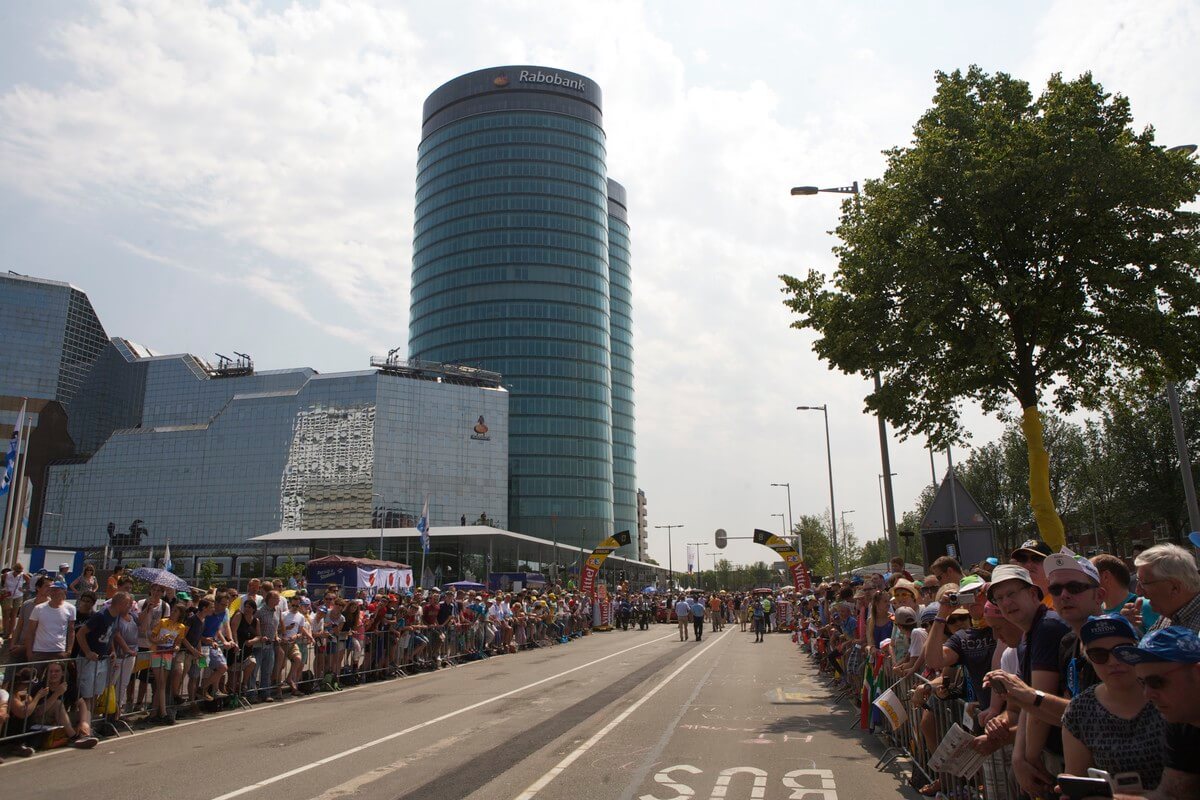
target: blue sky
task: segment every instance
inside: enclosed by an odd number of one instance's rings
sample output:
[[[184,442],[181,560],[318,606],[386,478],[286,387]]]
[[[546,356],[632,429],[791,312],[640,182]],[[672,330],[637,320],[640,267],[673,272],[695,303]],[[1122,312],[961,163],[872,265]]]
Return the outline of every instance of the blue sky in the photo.
[[[502,63],[540,63],[587,74],[604,89],[610,174],[628,187],[633,234],[638,469],[653,524],[685,523],[674,550],[681,564],[684,541],[708,540],[717,526],[736,533],[777,525],[786,500],[770,483],[791,481],[796,516],[827,507],[823,435],[818,418],[793,412],[795,405],[829,402],[839,509],[849,509],[860,540],[879,536],[878,451],[874,422],[860,412],[865,382],[829,372],[809,351],[810,336],[789,329],[776,275],[831,268],[836,199],[788,197],[788,187],[799,183],[840,184],[880,174],[884,149],[902,144],[932,96],[934,71],[979,65],[1024,77],[1038,88],[1052,72],[1093,71],[1109,90],[1130,95],[1139,125],[1153,124],[1164,144],[1198,141],[1200,8],[1194,3],[681,3],[306,3],[173,1],[9,3],[0,7],[0,268],[71,281],[89,293],[108,329],[162,352],[249,352],[261,368],[307,365],[325,372],[365,368],[369,356],[406,343],[414,170],[421,104],[428,92],[459,73]],[[898,512],[909,506],[930,475],[921,442],[893,443]],[[971,416],[979,442],[996,435],[998,423]],[[728,549],[735,561],[763,557],[751,544]],[[665,543],[654,541],[650,552],[665,561]]]

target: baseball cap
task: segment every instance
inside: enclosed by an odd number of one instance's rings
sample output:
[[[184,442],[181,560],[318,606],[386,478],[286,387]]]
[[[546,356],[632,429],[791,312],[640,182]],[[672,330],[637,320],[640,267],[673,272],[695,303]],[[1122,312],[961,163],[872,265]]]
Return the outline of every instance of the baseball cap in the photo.
[[[1090,561],[1076,554],[1069,549],[1065,547],[1061,551],[1048,556],[1044,562],[1044,570],[1048,580],[1052,575],[1072,572],[1083,575],[1093,583],[1098,586],[1100,582],[1098,570]]]
[[[1119,614],[1109,615],[1090,616],[1080,630],[1079,638],[1085,646],[1098,639],[1110,637],[1119,637],[1128,639],[1134,642],[1138,641],[1139,635],[1128,620]]]
[[[300,596],[299,601],[300,605],[305,606],[311,606],[311,599],[305,596]]]
[[[915,625],[917,621],[915,612],[910,608],[902,606],[896,610],[892,618],[897,625]]]
[[[932,623],[937,617],[938,609],[936,605],[931,603],[924,608],[919,619],[923,623]]]
[[[1029,539],[1013,550],[1009,557],[1015,556],[1019,552],[1024,551],[1045,556],[1050,556],[1053,552],[1051,548],[1046,543],[1036,539]]]
[[[1200,549],[1200,532],[1192,531],[1194,532],[1189,533],[1188,537],[1191,543],[1195,548]]]
[[[50,589],[57,589],[66,590],[69,588],[65,582],[58,580],[55,581],[50,584]]]
[[[1151,632],[1146,635],[1136,647],[1132,645],[1122,645],[1113,649],[1113,654],[1125,663],[1133,665],[1144,663],[1163,663],[1168,662],[1192,664],[1200,664],[1200,634],[1182,626],[1174,626]]]
[[[1038,589],[1039,595],[1043,594],[1033,581],[1027,569],[1018,565],[1010,564],[1000,564],[993,572],[992,579],[987,589],[987,596],[990,601],[997,584],[1012,580],[1016,580]]]
[[[185,591],[180,591],[176,593],[177,599],[185,601],[189,601],[192,599],[190,594]]]

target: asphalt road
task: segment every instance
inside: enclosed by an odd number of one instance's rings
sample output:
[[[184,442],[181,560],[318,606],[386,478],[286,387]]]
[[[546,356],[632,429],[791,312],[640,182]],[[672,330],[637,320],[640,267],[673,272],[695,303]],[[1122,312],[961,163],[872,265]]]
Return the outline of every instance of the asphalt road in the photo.
[[[679,642],[675,628],[660,624],[649,631],[596,634],[571,644],[486,660],[443,671],[219,715],[104,741],[93,751],[57,750],[27,759],[10,758],[0,769],[0,788],[11,797],[87,796],[90,800],[126,799],[152,792],[180,800],[368,798],[372,800],[553,799],[671,800],[678,797],[816,799],[917,797],[892,774],[873,770],[880,746],[851,727],[849,706],[835,707],[808,664],[786,635],[771,635],[760,645],[734,627],[696,642]]]

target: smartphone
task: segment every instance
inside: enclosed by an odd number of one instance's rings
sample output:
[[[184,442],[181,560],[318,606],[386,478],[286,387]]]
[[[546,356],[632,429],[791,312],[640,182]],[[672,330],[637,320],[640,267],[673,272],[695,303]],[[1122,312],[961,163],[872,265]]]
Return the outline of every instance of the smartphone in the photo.
[[[1143,788],[1139,774],[1135,772],[1124,772],[1111,775],[1105,771],[1090,767],[1087,772],[1090,777],[1103,779],[1110,783],[1116,792],[1124,794],[1142,794]]]
[[[1058,784],[1063,794],[1071,800],[1085,800],[1098,797],[1111,799],[1114,795],[1111,785],[1105,780],[1101,778],[1075,776],[1061,773],[1057,778]]]

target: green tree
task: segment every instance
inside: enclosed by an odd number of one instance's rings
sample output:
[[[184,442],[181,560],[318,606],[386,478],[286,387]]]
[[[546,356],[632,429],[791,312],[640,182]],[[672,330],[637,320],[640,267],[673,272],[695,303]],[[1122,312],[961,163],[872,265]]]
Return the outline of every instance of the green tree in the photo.
[[[215,586],[215,580],[220,572],[219,566],[213,560],[203,560],[197,572],[197,582],[199,587],[206,589]]]
[[[884,177],[866,183],[863,194],[844,203],[837,232],[839,265],[831,290],[824,275],[812,270],[804,280],[782,275],[787,305],[800,317],[792,325],[817,331],[816,354],[846,373],[882,375],[882,387],[867,398],[866,406],[889,420],[903,436],[919,435],[938,445],[962,439],[961,402],[977,401],[986,413],[1001,413],[1016,399],[1028,452],[1030,501],[1039,531],[1053,547],[1064,543],[1063,527],[1052,500],[1040,412],[1044,401],[1063,412],[1097,407],[1118,370],[1177,376],[1195,374],[1200,356],[1200,279],[1200,216],[1179,209],[1200,191],[1200,167],[1186,155],[1156,147],[1152,127],[1135,133],[1128,99],[1108,94],[1088,73],[1070,82],[1055,74],[1036,100],[1026,82],[971,66],[967,72],[939,73],[933,106],[917,121],[911,145],[890,150]]]

